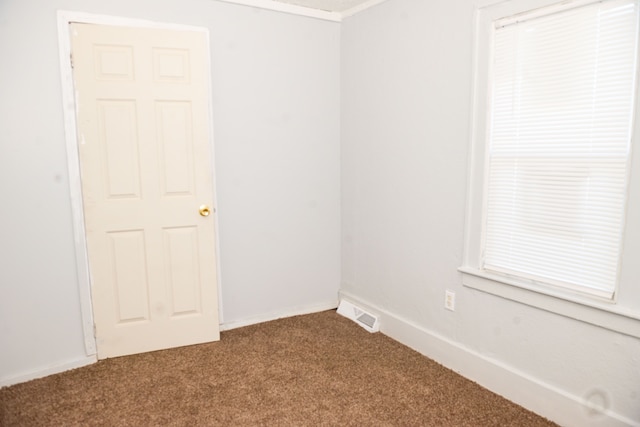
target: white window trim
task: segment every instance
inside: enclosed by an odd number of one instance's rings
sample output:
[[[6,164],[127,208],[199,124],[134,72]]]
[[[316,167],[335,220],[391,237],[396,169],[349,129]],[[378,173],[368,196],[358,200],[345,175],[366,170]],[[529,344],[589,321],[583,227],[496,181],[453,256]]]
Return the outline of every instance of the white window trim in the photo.
[[[480,269],[485,173],[487,133],[486,120],[492,22],[496,20],[560,3],[560,0],[513,0],[501,1],[481,0],[476,11],[473,66],[474,70],[471,139],[465,231],[465,247],[463,263],[459,270],[462,274],[463,285],[487,293],[635,337],[640,338],[640,233],[640,120],[640,108],[635,108],[634,143],[627,210],[627,219],[623,244],[622,267],[618,289],[613,299],[599,299],[566,290],[540,286],[513,278],[488,273]],[[574,0],[579,4],[589,3],[593,0]],[[636,90],[636,100],[640,96]]]

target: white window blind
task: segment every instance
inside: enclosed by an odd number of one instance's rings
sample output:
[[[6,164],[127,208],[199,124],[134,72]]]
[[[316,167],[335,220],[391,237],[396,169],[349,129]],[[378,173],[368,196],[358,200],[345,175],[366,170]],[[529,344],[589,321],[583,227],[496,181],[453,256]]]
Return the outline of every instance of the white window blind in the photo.
[[[638,23],[638,0],[610,0],[601,2],[544,9],[496,22],[493,38],[493,61],[491,75],[489,142],[482,264],[484,270],[548,285],[557,286],[608,298],[613,297],[617,282],[626,199],[635,87]]]

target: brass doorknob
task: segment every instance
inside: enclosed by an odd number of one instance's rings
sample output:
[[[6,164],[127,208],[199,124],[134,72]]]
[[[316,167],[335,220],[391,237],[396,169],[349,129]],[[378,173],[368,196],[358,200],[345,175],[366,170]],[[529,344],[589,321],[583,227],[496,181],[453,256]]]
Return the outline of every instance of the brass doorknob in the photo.
[[[199,208],[199,214],[204,217],[205,217],[209,216],[211,212],[210,208],[206,205],[201,205]]]

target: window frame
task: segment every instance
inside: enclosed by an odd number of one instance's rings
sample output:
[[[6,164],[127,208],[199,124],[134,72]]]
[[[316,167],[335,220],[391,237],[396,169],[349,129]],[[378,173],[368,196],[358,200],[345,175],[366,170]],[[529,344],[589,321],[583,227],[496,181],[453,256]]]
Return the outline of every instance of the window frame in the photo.
[[[476,8],[473,57],[473,86],[471,134],[463,264],[459,269],[463,285],[470,288],[626,334],[640,338],[640,265],[637,261],[640,257],[640,143],[640,93],[636,84],[635,96],[636,104],[634,115],[630,173],[627,197],[627,220],[624,228],[619,279],[617,289],[612,299],[595,297],[565,289],[542,286],[533,282],[490,273],[481,269],[481,258],[486,182],[485,178],[488,159],[488,115],[492,53],[492,31],[495,21],[549,6],[567,4],[558,0],[480,0]],[[593,3],[598,0],[574,0],[569,3],[577,6]]]

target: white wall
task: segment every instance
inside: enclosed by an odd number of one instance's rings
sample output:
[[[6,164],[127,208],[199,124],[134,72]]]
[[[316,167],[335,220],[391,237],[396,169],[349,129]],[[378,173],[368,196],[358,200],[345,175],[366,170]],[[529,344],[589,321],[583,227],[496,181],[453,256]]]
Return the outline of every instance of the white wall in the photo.
[[[85,355],[81,319],[62,108],[57,37],[57,10],[71,10],[209,28],[211,40],[216,182],[218,197],[223,326],[228,327],[336,305],[340,271],[339,246],[340,220],[339,201],[339,25],[334,23],[209,0],[52,0],[3,0],[0,4],[0,190],[0,386],[93,361]]]
[[[341,38],[342,100],[342,294],[381,314],[382,331],[513,400],[565,425],[613,425],[640,424],[640,343],[637,339],[464,287],[457,269],[462,263],[472,78],[472,35],[473,0],[392,0],[343,21]],[[444,310],[445,288],[456,292],[456,312]],[[589,405],[606,408],[605,412],[588,409]],[[626,238],[637,242],[639,234]]]

